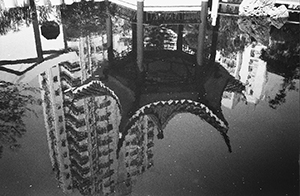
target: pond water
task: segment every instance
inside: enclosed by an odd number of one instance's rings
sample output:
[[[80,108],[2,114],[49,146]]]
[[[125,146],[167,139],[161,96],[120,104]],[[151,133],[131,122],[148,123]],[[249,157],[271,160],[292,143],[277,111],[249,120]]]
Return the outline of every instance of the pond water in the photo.
[[[279,41],[274,41],[268,46],[263,46],[255,41],[249,42],[237,33],[219,30],[220,36],[225,35],[232,36],[232,42],[238,39],[240,44],[233,44],[224,49],[224,45],[231,42],[219,37],[216,58],[217,64],[211,64],[212,69],[206,67],[201,82],[195,84],[188,79],[195,77],[192,40],[196,29],[190,26],[184,26],[186,41],[183,48],[192,56],[168,55],[156,56],[149,52],[145,52],[145,63],[148,68],[146,83],[138,96],[135,91],[139,86],[131,78],[133,60],[129,61],[122,57],[120,61],[125,67],[124,72],[110,71],[106,79],[101,78],[102,82],[90,81],[89,77],[93,71],[100,72],[97,68],[107,66],[107,53],[104,44],[106,34],[95,35],[85,38],[68,40],[68,47],[75,49],[61,57],[54,57],[42,64],[44,68],[35,68],[20,76],[0,70],[2,79],[11,82],[13,87],[17,81],[26,81],[30,87],[40,88],[40,92],[34,93],[33,99],[41,99],[42,104],[28,104],[30,110],[20,117],[26,130],[17,140],[22,147],[16,150],[11,150],[5,144],[0,161],[0,196],[38,196],[81,195],[90,191],[95,195],[170,196],[183,196],[214,195],[219,196],[282,195],[299,196],[299,140],[300,120],[299,69],[299,64],[287,66],[288,71],[273,67],[268,64],[281,64],[280,59],[265,61],[258,58],[262,49],[274,47]],[[15,33],[9,33],[0,37],[0,60],[13,60],[32,57],[34,53],[34,41],[31,26]],[[132,31],[118,18],[114,35],[114,47],[118,54],[122,53],[126,55],[131,46],[128,41]],[[64,47],[62,33],[56,40],[48,41],[43,38],[42,43],[47,50],[60,50]],[[164,33],[169,32],[168,42],[176,42],[177,35],[173,27],[164,27]],[[71,90],[73,94],[69,95],[65,90],[77,85],[75,79],[87,77],[82,87]],[[93,61],[91,68],[82,68],[78,72],[76,66],[88,60]],[[21,36],[28,35],[23,51],[18,53]],[[228,129],[232,153],[227,152],[229,146],[223,133]],[[238,82],[232,85],[245,88],[229,90],[228,81]],[[151,52],[154,46],[149,38],[145,44]],[[2,123],[8,107],[1,106]],[[212,42],[212,31],[208,29],[207,43]],[[23,70],[32,64],[19,65],[15,69]],[[67,136],[58,135],[61,124]],[[53,115],[55,128],[51,129],[50,115]],[[151,32],[158,32],[151,28],[145,32],[151,38]],[[286,50],[291,59],[298,55]],[[56,144],[63,141],[65,136],[67,146]],[[1,132],[5,135],[7,130],[3,123]],[[62,78],[58,86],[54,76]],[[87,133],[86,139],[77,139],[84,136],[77,133]],[[77,97],[73,103],[68,102],[72,96]],[[70,183],[72,191],[64,194],[63,189],[68,192]],[[300,43],[289,47],[300,48]],[[69,170],[71,178],[64,176]],[[55,92],[58,87],[63,95]],[[78,118],[72,121],[70,114]],[[87,163],[83,163],[85,154],[87,158]],[[89,46],[90,53],[85,52]],[[287,63],[298,63],[292,60]],[[5,65],[10,69],[14,66]],[[72,67],[69,72],[66,67]],[[71,80],[66,73],[71,74]],[[78,109],[78,114],[72,114]],[[53,130],[54,136],[49,134]],[[1,82],[2,93],[4,88]]]

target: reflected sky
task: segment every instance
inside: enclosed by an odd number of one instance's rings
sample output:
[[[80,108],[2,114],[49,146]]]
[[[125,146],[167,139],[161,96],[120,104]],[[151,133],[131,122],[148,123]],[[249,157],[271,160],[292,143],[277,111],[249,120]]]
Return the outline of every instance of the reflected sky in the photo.
[[[236,31],[228,32],[223,30],[229,26],[220,26],[214,62],[202,67],[196,76],[196,49],[194,41],[197,37],[197,27],[190,25],[184,25],[182,51],[177,51],[177,25],[158,27],[146,26],[144,62],[147,69],[143,85],[136,82],[135,54],[131,51],[133,47],[131,25],[129,21],[112,16],[114,27],[113,43],[115,60],[108,62],[107,43],[105,25],[100,26],[101,32],[80,36],[71,29],[65,31],[60,23],[61,34],[54,40],[47,40],[42,35],[42,43],[44,50],[64,50],[66,38],[69,49],[63,53],[55,56],[44,54],[50,58],[21,76],[0,69],[2,79],[14,83],[27,81],[29,86],[38,89],[35,96],[42,99],[42,104],[29,104],[28,107],[38,115],[28,112],[22,118],[27,132],[17,140],[22,147],[17,151],[10,151],[5,144],[0,163],[0,192],[7,196],[24,195],[32,196],[49,195],[125,195],[139,196],[193,195],[297,195],[299,191],[299,116],[299,64],[294,65],[292,59],[298,56],[293,49],[299,50],[299,43],[288,41],[282,43],[270,35],[270,45],[265,45],[246,32],[241,36],[237,36],[242,32],[237,25],[230,27]],[[0,37],[0,62],[11,61],[35,57],[35,45],[32,26],[21,28],[19,32],[10,32]],[[211,63],[212,49],[213,29],[210,25],[207,30],[206,61]],[[1,66],[21,72],[33,64],[28,63],[19,64]],[[290,64],[285,71],[275,66],[282,62]],[[293,35],[295,28],[285,24],[285,28]],[[284,54],[273,53],[277,46]],[[227,20],[229,24],[235,24],[232,18]],[[265,61],[260,57],[265,50]],[[284,57],[290,57],[283,60],[279,56]]]

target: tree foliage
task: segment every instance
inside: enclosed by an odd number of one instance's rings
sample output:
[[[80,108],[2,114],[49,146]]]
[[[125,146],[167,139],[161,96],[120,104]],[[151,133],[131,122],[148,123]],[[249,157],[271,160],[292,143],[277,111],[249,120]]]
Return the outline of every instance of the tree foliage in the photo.
[[[8,146],[11,150],[16,150],[20,148],[20,144],[18,143],[17,138],[21,138],[26,132],[25,124],[22,119],[26,114],[26,112],[32,112],[35,114],[34,110],[30,108],[30,105],[40,104],[40,99],[35,98],[33,94],[38,92],[37,88],[26,86],[28,85],[14,84],[4,81],[0,81],[0,157],[1,157],[4,146]]]
[[[217,43],[217,50],[219,50],[223,56],[227,56],[238,51],[242,51],[247,44],[251,42],[250,37],[244,33],[240,30],[237,23],[238,17],[224,16],[219,16],[219,26],[217,34],[218,34]],[[198,39],[198,31],[199,25],[186,25],[185,30],[186,34],[184,38],[189,47],[195,50],[197,49]],[[211,45],[213,32],[213,28],[209,18],[206,29],[205,46],[205,51],[210,52]]]
[[[300,78],[299,70],[300,66],[300,36],[299,38],[300,31],[299,26],[295,25],[286,25],[279,30],[277,29],[271,29],[271,44],[266,49],[262,51],[261,59],[267,62],[268,71],[275,73],[289,79],[294,78]]]
[[[292,78],[284,78],[282,85],[281,83],[281,88],[272,100],[270,97],[268,101],[270,107],[273,109],[277,109],[278,107],[279,106],[286,102],[286,97],[288,92],[291,91],[298,91],[300,90],[296,87],[296,83],[294,79]]]
[[[7,10],[0,10],[0,35],[4,35],[8,33],[10,31],[19,31],[20,27],[26,25],[24,26],[28,26],[32,24],[33,16],[33,11],[30,6],[26,6],[22,7],[19,7],[11,8]],[[59,6],[53,6],[50,5],[46,6],[42,6],[36,7],[37,12],[38,16],[38,21],[40,25],[44,22],[49,20],[51,14],[55,14],[59,8]],[[56,18],[59,22],[59,18],[57,15]]]
[[[160,50],[164,49],[165,45],[172,45],[176,44],[174,42],[175,36],[172,32],[172,30],[165,25],[160,25],[162,26],[149,26],[145,28],[145,34],[144,32],[145,40],[145,44],[146,48],[155,48],[156,50]]]
[[[272,26],[270,32],[271,40],[271,44],[267,48],[263,50],[260,58],[267,62],[267,70],[276,74],[283,76],[284,78],[281,88],[273,99],[269,99],[269,106],[274,109],[277,109],[279,105],[282,105],[285,101],[286,96],[289,91],[298,91],[298,90],[295,84],[295,79],[300,79],[300,38],[299,36],[300,32],[299,25],[287,24],[280,29],[273,28]]]
[[[24,25],[28,26],[31,24],[32,20],[31,11],[30,7],[26,6],[27,7],[20,7],[12,8],[8,10],[0,10],[0,35],[4,35],[10,31],[18,31],[20,27],[20,26]]]
[[[77,38],[81,36],[85,36],[92,33],[99,34],[105,30],[105,20],[107,17],[106,12],[106,8],[105,4],[101,3],[96,3],[92,1],[80,1],[82,2],[74,3],[71,5],[65,5],[61,7],[61,13],[62,21],[66,28],[67,32],[67,37],[72,38]]]
[[[226,56],[232,53],[235,53],[239,51],[243,51],[246,45],[251,42],[250,38],[248,35],[241,31],[238,25],[238,17],[222,16],[220,16],[219,26],[218,33],[218,43],[217,50],[220,50],[222,54]]]

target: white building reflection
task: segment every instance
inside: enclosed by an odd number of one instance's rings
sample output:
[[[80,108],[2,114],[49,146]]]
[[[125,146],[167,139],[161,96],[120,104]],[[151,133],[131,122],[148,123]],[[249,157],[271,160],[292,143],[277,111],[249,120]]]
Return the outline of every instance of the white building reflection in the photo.
[[[265,100],[265,87],[268,80],[267,63],[259,58],[261,54],[261,50],[267,47],[260,44],[251,44],[245,48],[243,52],[239,52],[229,57],[225,57],[218,53],[217,52],[216,60],[233,76],[244,84],[246,88],[244,94],[247,102],[255,104],[258,104],[260,100]],[[223,95],[222,105],[228,108],[232,109],[242,100],[242,96],[234,92],[227,92],[225,91]]]
[[[245,48],[244,52],[243,53],[243,58],[240,73],[240,78],[243,83],[246,84],[246,91],[245,95],[247,99],[247,101],[252,103],[257,104],[259,101],[264,99],[265,87],[267,80],[267,67],[266,65],[267,63],[259,58],[261,51],[261,50],[266,47],[260,44],[258,44],[254,46],[251,45]]]

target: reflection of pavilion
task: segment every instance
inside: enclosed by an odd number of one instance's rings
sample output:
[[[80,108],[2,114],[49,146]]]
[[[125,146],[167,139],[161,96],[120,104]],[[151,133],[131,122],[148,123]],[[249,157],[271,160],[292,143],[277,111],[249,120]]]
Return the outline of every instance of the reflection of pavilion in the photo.
[[[140,47],[143,37],[142,32],[143,24],[154,24],[156,25],[165,23],[170,24],[191,24],[198,24],[200,21],[199,11],[201,10],[201,3],[195,0],[181,4],[175,3],[171,1],[166,3],[165,6],[158,6],[154,4],[151,4],[151,1],[145,2],[140,0],[136,1],[129,0],[125,1],[114,0],[110,1],[106,0],[95,0],[94,3],[101,7],[107,7],[107,13],[108,15],[106,27],[107,39],[107,46],[109,58],[113,56],[112,23],[110,15],[114,14],[119,17],[124,18],[132,22],[133,39],[133,50],[138,49],[135,47]],[[18,0],[14,1],[4,0],[0,4],[0,9],[9,9],[19,7],[29,7],[32,12],[36,12],[36,7],[47,6],[59,6],[63,4],[68,6],[78,2],[74,0],[58,0],[40,1],[36,2],[32,0]],[[36,17],[33,20],[33,27],[37,56],[37,58],[25,59],[21,59],[25,62],[41,62],[45,60],[45,55],[67,52],[63,50],[59,51],[45,51],[41,43],[41,37],[39,19],[40,18]],[[65,49],[68,48],[64,27],[62,31],[64,38]],[[179,42],[178,47],[182,47],[182,36]],[[15,63],[11,61],[9,62],[4,61],[0,64]],[[58,12],[61,12],[60,7],[58,7]],[[143,57],[138,54],[138,59]],[[203,5],[207,6],[207,1]],[[140,53],[140,49],[136,52]],[[84,43],[86,40],[82,40]],[[182,27],[180,28],[182,32]]]
[[[64,191],[69,192],[74,189],[78,189],[83,194],[110,194],[118,190],[123,182],[129,186],[134,177],[153,165],[152,158],[154,156],[152,151],[154,135],[158,131],[158,139],[163,138],[163,129],[169,121],[175,114],[187,112],[197,116],[216,128],[223,137],[230,152],[231,150],[229,140],[227,135],[228,125],[220,109],[220,97],[224,89],[229,84],[243,88],[241,84],[222,69],[216,65],[204,66],[203,53],[203,41],[205,34],[205,19],[200,25],[200,30],[198,54],[193,57],[182,49],[182,30],[179,26],[176,51],[148,51],[144,53],[143,42],[143,23],[152,22],[159,23],[164,22],[173,24],[177,22],[184,23],[199,23],[199,14],[196,10],[172,13],[143,12],[143,1],[138,1],[136,10],[116,4],[116,9],[123,17],[127,17],[132,21],[133,37],[132,50],[133,56],[128,56],[123,59],[113,61],[112,23],[109,17],[106,22],[107,48],[102,47],[100,53],[92,36],[81,37],[79,40],[78,55],[74,52],[68,52],[53,59],[44,61],[43,52],[38,40],[37,23],[34,24],[39,62],[18,81],[25,82],[30,80],[34,76],[39,74],[44,110],[44,115],[51,161],[59,182]],[[119,98],[125,95],[120,94],[116,95],[117,89],[109,88],[100,81],[98,69],[103,67],[106,60],[110,63],[130,64],[137,65],[137,81],[129,80],[130,84],[134,83],[138,90],[134,91],[138,105],[135,112],[128,121],[120,139],[123,143],[118,143],[120,130],[119,126],[121,119],[121,102]],[[139,89],[143,81],[140,77],[148,70],[145,81],[151,83],[175,83],[176,88],[178,83],[183,83],[183,88],[194,85],[198,99],[186,98],[172,98],[167,100],[150,102],[142,106],[138,99],[143,89]],[[124,160],[117,160],[117,145],[124,153]],[[121,167],[125,168],[126,173],[123,177],[119,175]],[[202,9],[201,17],[206,18],[206,9]],[[198,81],[194,81],[195,75],[200,73],[202,77],[196,77]],[[201,7],[207,8],[207,1]],[[162,74],[158,78],[156,73]],[[169,76],[167,81],[162,80]],[[168,66],[169,69],[161,70]]]
[[[202,61],[203,45],[202,45],[205,33],[205,29],[201,27],[207,21],[203,20],[207,15],[207,1],[203,1],[191,0],[187,2],[181,3],[173,1],[166,1],[160,2],[156,1],[132,0],[96,0],[92,2],[100,6],[107,7],[107,12],[108,16],[115,14],[115,15],[128,20],[132,23],[132,36],[133,38],[132,49],[137,52],[137,60],[140,71],[144,68],[141,63],[142,55],[143,24],[155,25],[166,24],[178,25],[178,29],[177,50],[183,50],[187,49],[182,44],[182,24],[200,24],[199,32],[201,32],[198,38],[198,50],[197,61],[199,65],[203,65]],[[37,54],[37,58],[22,59],[18,59],[18,61],[1,61],[0,65],[4,65],[20,63],[35,63],[30,66],[37,66],[41,62],[48,59],[47,55],[54,56],[66,52],[68,45],[65,34],[65,25],[62,25],[61,30],[64,38],[63,42],[65,48],[58,51],[52,50],[45,50],[42,45],[39,20],[38,17],[34,17],[32,21]],[[32,12],[36,12],[36,7],[47,6],[57,6],[58,12],[61,11],[59,6],[63,4],[68,6],[74,3],[78,3],[78,0],[58,0],[38,1],[36,2],[32,0],[16,0],[12,1],[8,0],[2,0],[0,3],[0,9],[9,9],[19,7],[29,7]],[[219,0],[213,0],[210,13],[209,13],[214,22],[217,16],[227,14],[232,15],[231,8],[236,11],[240,3],[235,3]],[[106,21],[107,45],[109,59],[113,58],[113,52],[112,27],[112,22],[109,16]],[[283,1],[276,0],[275,3],[280,4],[298,5],[300,3],[297,0]],[[15,72],[9,69],[4,69],[7,71],[11,71],[15,74],[23,74],[26,72]],[[221,7],[229,7],[230,10],[222,11]],[[296,10],[289,9],[289,12],[300,12]],[[82,42],[88,42],[87,40],[83,39]],[[160,6],[156,6],[159,2]]]
[[[154,139],[163,139],[163,131],[168,123],[176,114],[183,113],[191,113],[215,127],[221,134],[223,136],[230,151],[229,139],[226,134],[228,128],[226,122],[216,116],[208,107],[201,103],[192,100],[182,99],[180,100],[174,100],[153,102],[142,107],[134,113],[134,115],[130,118],[120,141],[120,151],[121,157],[124,157],[124,164],[123,166],[126,173],[125,177],[121,179],[127,186],[131,186],[136,180],[137,176],[143,173],[155,164],[153,161],[153,155]]]
[[[42,89],[42,93],[45,122],[48,138],[51,162],[61,186],[64,190],[68,192],[76,188],[83,194],[98,193],[110,194],[116,190],[119,191],[125,183],[129,192],[132,184],[137,175],[142,173],[154,164],[152,158],[154,156],[152,151],[154,135],[158,133],[158,138],[162,138],[164,128],[172,117],[178,113],[187,112],[198,116],[213,126],[222,134],[230,150],[229,140],[226,134],[228,129],[227,122],[221,118],[205,105],[196,101],[185,99],[152,102],[138,109],[133,116],[129,119],[121,140],[124,139],[123,146],[118,145],[124,155],[117,160],[117,148],[120,118],[121,118],[120,111],[121,106],[117,95],[100,81],[94,80],[90,82],[84,82],[81,86],[82,71],[86,72],[85,68],[80,66],[77,58],[72,61],[65,61],[51,67],[43,72],[40,77],[40,82]],[[125,179],[120,174],[127,171]],[[124,167],[124,171],[119,169]]]

